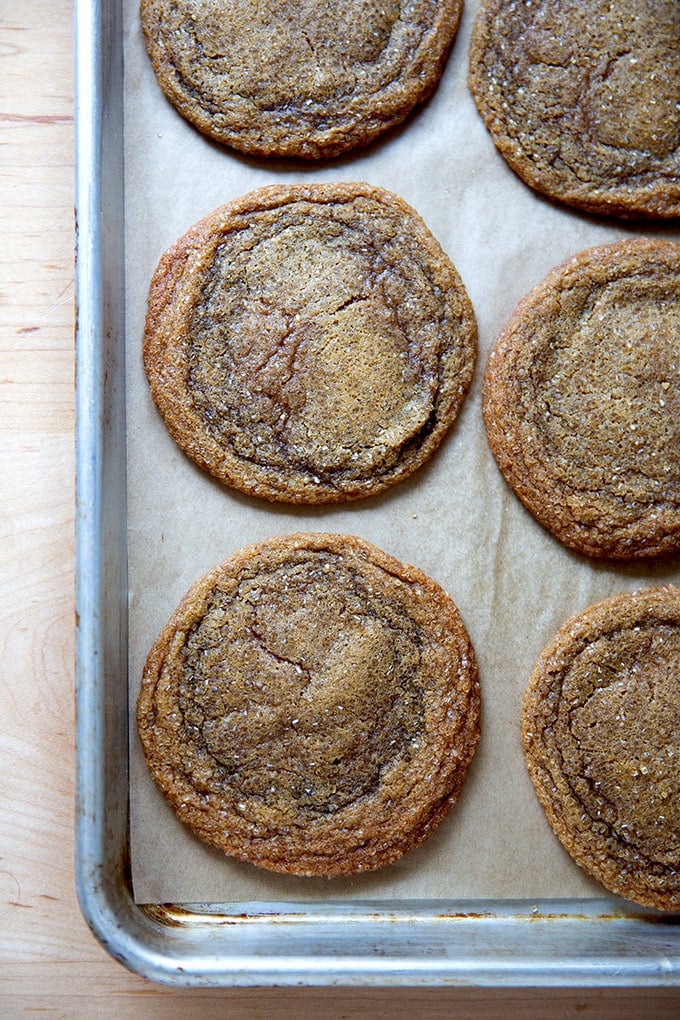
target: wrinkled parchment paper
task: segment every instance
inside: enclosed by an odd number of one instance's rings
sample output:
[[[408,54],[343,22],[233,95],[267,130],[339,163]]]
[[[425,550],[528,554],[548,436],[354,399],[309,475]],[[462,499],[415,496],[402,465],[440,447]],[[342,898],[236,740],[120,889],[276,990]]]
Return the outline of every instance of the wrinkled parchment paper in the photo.
[[[212,144],[187,124],[161,95],[144,49],[135,0],[126,2],[126,281],[128,377],[130,696],[134,707],[145,655],[185,591],[198,576],[246,543],[299,530],[325,530],[359,535],[426,572],[447,589],[460,609],[478,656],[483,699],[482,738],[460,802],[428,842],[382,872],[349,879],[311,880],[268,874],[201,845],[177,820],[148,775],[131,715],[131,862],[137,902],[260,902],[430,898],[558,898],[602,896],[603,890],[572,863],[549,828],[524,768],[518,726],[522,692],[537,656],[566,618],[607,595],[652,583],[680,583],[678,561],[661,567],[597,565],[569,552],[534,522],[502,480],[486,444],[480,408],[481,379],[487,354],[518,299],[562,259],[586,247],[646,232],[680,239],[678,229],[603,221],[559,207],[534,195],[505,165],[481,122],[466,86],[468,42],[477,3],[467,0],[460,30],[438,92],[400,130],[366,151],[323,165],[252,161]],[[275,506],[239,495],[204,475],[175,447],[151,401],[140,358],[148,282],[163,251],[195,221],[224,202],[270,182],[365,180],[398,193],[419,212],[458,268],[473,303],[479,327],[479,356],[475,380],[459,421],[432,462],[406,482],[378,497],[331,509]]]

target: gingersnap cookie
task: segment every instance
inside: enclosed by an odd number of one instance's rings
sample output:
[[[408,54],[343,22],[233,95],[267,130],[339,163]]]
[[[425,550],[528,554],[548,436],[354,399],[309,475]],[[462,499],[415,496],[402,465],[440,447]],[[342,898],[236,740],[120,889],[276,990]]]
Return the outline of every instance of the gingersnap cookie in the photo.
[[[483,0],[472,33],[468,83],[478,109],[499,151],[513,170],[533,189],[568,205],[600,214],[676,217],[680,214],[680,4],[674,0],[536,0],[532,3],[516,3],[509,0]]]
[[[418,215],[397,196],[365,184],[340,183],[265,187],[222,207],[196,224],[162,258],[151,283],[144,344],[144,362],[152,394],[175,441],[196,463],[224,483],[252,495],[289,503],[331,503],[369,496],[409,476],[432,455],[457,417],[472,378],[476,354],[476,324],[471,304],[455,268]]]
[[[613,893],[640,904],[663,910],[680,910],[680,592],[679,588],[667,587],[639,591],[606,599],[565,623],[538,660],[524,696],[521,733],[527,769],[549,823],[576,863]]]
[[[537,520],[568,547],[588,556],[620,560],[674,553],[680,549],[680,244],[643,238],[587,249],[555,268],[516,308],[488,359],[483,386],[483,413],[490,447],[506,480]]]
[[[357,538],[327,534],[297,534],[246,547],[204,576],[188,592],[155,643],[146,662],[138,705],[138,727],[150,772],[181,820],[202,840],[239,859],[273,871],[302,875],[338,875],[375,869],[394,861],[430,835],[458,799],[479,735],[480,695],[473,647],[453,601],[432,579]]]
[[[188,121],[212,139],[252,155],[309,158],[332,157],[368,143],[397,124],[431,95],[440,78],[459,24],[463,0],[352,0],[342,3],[317,0],[238,2],[223,0],[141,0],[141,17],[147,49],[158,81],[167,98]]]

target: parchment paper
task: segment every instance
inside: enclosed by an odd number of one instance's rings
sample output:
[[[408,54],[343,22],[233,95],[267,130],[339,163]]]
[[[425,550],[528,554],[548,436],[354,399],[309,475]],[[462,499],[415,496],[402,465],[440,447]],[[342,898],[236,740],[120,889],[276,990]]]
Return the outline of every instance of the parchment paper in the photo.
[[[534,195],[506,166],[483,126],[466,87],[468,42],[477,3],[468,0],[454,48],[436,96],[398,131],[374,147],[328,164],[293,164],[247,160],[211,143],[189,126],[162,97],[144,50],[135,0],[126,2],[126,220],[129,494],[130,700],[135,705],[143,662],[153,641],[188,587],[201,574],[244,544],[297,530],[325,530],[359,535],[428,573],[447,589],[460,609],[478,656],[483,699],[483,734],[466,786],[456,807],[432,838],[398,863],[375,874],[330,881],[277,876],[231,860],[199,843],[177,820],[148,775],[131,717],[131,862],[137,902],[211,902],[431,898],[559,898],[603,896],[603,890],[572,863],[547,825],[522,762],[518,725],[522,693],[537,656],[564,619],[609,594],[654,583],[680,583],[680,565],[615,566],[596,564],[570,553],[534,522],[502,480],[487,446],[480,409],[481,380],[487,354],[518,299],[562,259],[586,247],[643,232],[680,238],[678,229],[599,220],[557,206]],[[457,425],[433,460],[411,479],[383,495],[340,508],[294,509],[249,499],[221,486],[200,471],[175,447],[150,399],[140,357],[148,283],[162,252],[196,220],[223,203],[267,182],[364,180],[397,192],[419,212],[459,270],[475,308],[479,330],[479,356],[474,384]]]

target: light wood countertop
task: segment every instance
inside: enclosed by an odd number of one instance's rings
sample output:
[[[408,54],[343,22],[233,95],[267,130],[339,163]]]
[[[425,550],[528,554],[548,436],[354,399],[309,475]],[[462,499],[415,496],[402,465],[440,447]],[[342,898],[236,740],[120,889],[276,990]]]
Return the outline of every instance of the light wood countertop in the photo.
[[[75,900],[73,871],[74,761],[73,659],[74,655],[74,290],[73,209],[72,12],[69,0],[6,0],[0,7],[2,158],[0,166],[1,245],[0,250],[0,456],[2,460],[0,631],[0,722],[3,779],[0,796],[0,1016],[13,1018],[41,1011],[50,1016],[167,1017],[171,1016],[290,1017],[325,1015],[343,1017],[473,1015],[477,1017],[541,1016],[668,1017],[680,1015],[680,998],[669,991],[551,992],[399,991],[395,992],[307,989],[180,993],[154,987],[110,959],[88,931]]]

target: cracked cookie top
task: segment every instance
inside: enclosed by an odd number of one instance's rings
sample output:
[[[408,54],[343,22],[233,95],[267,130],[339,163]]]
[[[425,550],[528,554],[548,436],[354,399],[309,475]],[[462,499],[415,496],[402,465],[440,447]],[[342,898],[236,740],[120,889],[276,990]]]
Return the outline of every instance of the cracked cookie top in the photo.
[[[146,44],[161,89],[183,116],[207,136],[248,154],[309,158],[333,157],[369,142],[399,122],[430,95],[439,80],[458,27],[463,0],[298,0],[294,3],[269,0],[141,0],[141,17]]]
[[[521,728],[525,759],[534,787],[552,828],[575,861],[611,891],[634,902],[664,910],[680,910],[680,622],[680,589],[668,587],[615,596],[591,607],[564,624],[537,663],[525,692]]]
[[[151,773],[179,816],[199,838],[231,855],[270,870],[298,874],[336,875],[375,869],[393,861],[428,837],[454,803],[464,782],[479,734],[479,691],[474,651],[454,603],[433,580],[361,540],[337,535],[297,534],[245,548],[199,580],[187,594],[148,654],[138,705],[138,728]]]
[[[251,193],[201,220],[163,256],[151,284],[144,342],[144,363],[154,399],[178,445],[203,468],[228,485],[265,499],[293,503],[331,503],[369,496],[410,475],[431,456],[458,415],[473,375],[477,351],[474,312],[455,268],[416,213],[400,199],[384,190],[360,184],[271,186]]]
[[[680,4],[673,0],[536,0],[532,4],[499,0],[483,0],[473,31],[470,54],[469,85],[478,108],[497,147],[513,170],[529,185],[552,198],[579,208],[604,215],[680,216]]]
[[[490,447],[506,480],[541,524],[572,549],[593,557],[628,559],[675,553],[680,549],[680,244],[641,238],[589,249],[560,264],[521,302],[509,320],[487,362],[483,390],[483,411]]]

